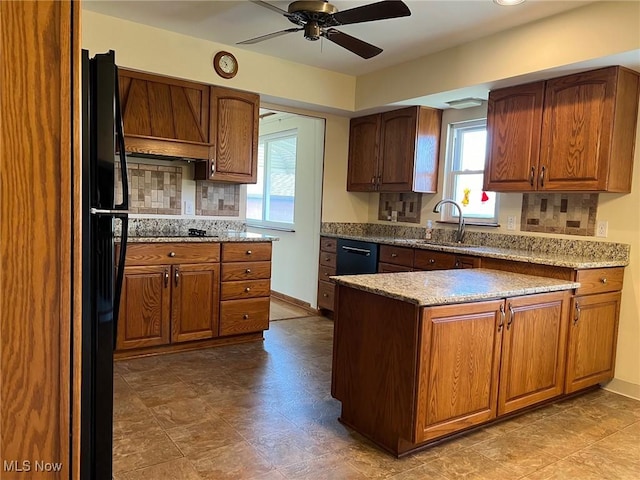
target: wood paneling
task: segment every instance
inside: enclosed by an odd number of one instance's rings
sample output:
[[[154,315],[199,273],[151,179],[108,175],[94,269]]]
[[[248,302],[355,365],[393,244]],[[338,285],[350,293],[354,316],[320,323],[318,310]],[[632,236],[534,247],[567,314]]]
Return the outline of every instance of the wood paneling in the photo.
[[[220,261],[220,243],[213,243],[205,242],[201,243],[130,243],[127,245],[126,266],[167,265],[185,263],[198,263],[203,262],[214,263]]]
[[[506,324],[504,328],[498,406],[498,414],[502,415],[551,398],[561,395],[563,391],[565,367],[569,300],[570,295],[567,291],[546,294],[532,295],[507,299]]]
[[[170,343],[171,266],[161,266],[131,267],[125,267],[123,286],[121,298],[116,347],[118,350],[160,345]]]
[[[619,315],[621,296],[619,292],[596,295],[582,296],[575,297],[572,302],[572,312],[569,333],[565,393],[571,393],[595,384],[611,380],[614,375]]]
[[[415,443],[422,442],[488,421],[496,416],[502,333],[497,333],[500,322],[500,308],[505,302],[499,300],[461,305],[423,308],[421,343],[419,351],[418,397]]]
[[[77,5],[69,1],[0,2],[0,131],[0,252],[3,258],[0,279],[0,446],[3,460],[43,460],[62,463],[61,472],[48,474],[47,478],[71,478],[70,452],[71,320],[78,326],[80,320],[79,299],[80,281],[78,268],[80,232],[79,217],[73,215],[72,188],[79,186],[72,175],[72,165],[79,166],[78,110],[79,48]],[[24,475],[6,472],[1,477],[16,478]],[[78,406],[79,391],[75,389],[73,405]],[[79,375],[78,365],[74,365],[74,375]],[[77,446],[77,430],[73,442]],[[72,254],[76,263],[72,269]]]
[[[381,116],[380,160],[382,164],[379,170],[380,178],[378,190],[385,191],[412,191],[413,173],[416,143],[417,119],[418,110],[414,107],[382,113]]]
[[[262,279],[269,279],[271,276],[271,261],[263,261],[260,262],[226,263],[222,265],[221,281],[228,281],[251,280]]]
[[[196,264],[186,265],[174,265],[173,271],[171,334],[172,343],[212,338],[218,335],[219,292],[220,280],[220,264]]]
[[[271,242],[239,242],[235,243],[224,243],[222,249],[222,262],[244,262],[267,261],[271,261],[271,251],[272,247]]]
[[[582,285],[575,291],[576,295],[584,295],[608,292],[618,291],[622,290],[624,271],[622,266],[617,268],[608,268],[596,269],[580,270],[576,272],[576,281]]]
[[[542,119],[542,110],[544,95],[544,81],[491,91],[489,95],[487,117],[487,162],[484,178],[484,189],[491,191],[524,191],[536,189],[537,181]]]
[[[254,332],[265,330],[269,328],[269,311],[270,297],[257,298],[242,300],[230,300],[221,302],[220,311],[220,336],[235,335],[243,333]]]
[[[355,118],[350,120],[349,153],[347,185],[347,191],[375,191],[377,187],[378,177],[378,166],[381,118],[378,114]]]

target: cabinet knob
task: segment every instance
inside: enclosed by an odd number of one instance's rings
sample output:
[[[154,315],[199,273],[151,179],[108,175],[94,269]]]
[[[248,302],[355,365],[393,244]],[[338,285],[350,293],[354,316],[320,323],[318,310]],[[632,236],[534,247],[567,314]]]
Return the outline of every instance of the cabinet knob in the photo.
[[[323,297],[326,297],[324,298],[328,297],[328,294],[327,293],[323,293]]]
[[[392,257],[394,258],[398,256],[397,253],[392,253],[391,256]]]
[[[247,250],[246,253],[247,255],[251,255],[252,253],[252,251],[251,250]]]
[[[250,292],[250,287],[246,287],[244,291],[246,292]]]
[[[326,272],[324,272],[324,276],[328,277],[330,275]]]
[[[244,314],[243,316],[243,320],[244,318],[245,320],[249,318],[249,315],[248,314]]]
[[[606,277],[602,277],[604,278],[600,278],[602,279],[600,280],[602,284],[606,284],[607,283],[607,279]]]
[[[329,261],[330,259],[330,257],[325,257],[325,261]]]
[[[248,267],[245,271],[245,273],[249,274],[251,273],[251,269],[249,268]]]
[[[168,256],[171,257],[175,257],[176,253],[175,255],[175,252],[171,251],[172,252],[169,252]]]
[[[429,259],[429,263],[432,264],[433,264],[437,261],[436,260],[432,258],[433,259]]]

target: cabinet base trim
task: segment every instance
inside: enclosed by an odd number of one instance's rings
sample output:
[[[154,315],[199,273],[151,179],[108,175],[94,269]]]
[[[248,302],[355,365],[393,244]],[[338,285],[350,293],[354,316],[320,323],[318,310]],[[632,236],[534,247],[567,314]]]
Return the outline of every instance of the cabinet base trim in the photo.
[[[170,353],[174,353],[190,351],[219,346],[236,344],[264,340],[263,332],[254,333],[196,341],[186,343],[174,344],[117,352],[114,353],[114,360],[119,360],[144,357]]]

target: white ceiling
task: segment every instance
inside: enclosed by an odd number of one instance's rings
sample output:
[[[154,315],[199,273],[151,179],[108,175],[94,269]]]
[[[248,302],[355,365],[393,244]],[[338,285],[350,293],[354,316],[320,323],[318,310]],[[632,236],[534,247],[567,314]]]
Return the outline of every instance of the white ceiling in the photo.
[[[85,0],[82,8],[231,46],[321,68],[353,75],[361,75],[410,60],[590,3],[586,1],[546,0],[529,0],[523,4],[511,7],[498,6],[491,0],[457,1],[405,0],[413,14],[409,17],[338,27],[342,31],[384,49],[377,57],[365,60],[326,40],[314,42],[306,41],[300,31],[252,45],[234,45],[238,42],[295,26],[284,17],[273,11],[247,1],[195,1],[189,0],[165,1],[147,0],[141,1]],[[336,1],[332,2],[340,11],[374,2],[370,1]],[[271,3],[286,11],[289,1],[271,1]]]

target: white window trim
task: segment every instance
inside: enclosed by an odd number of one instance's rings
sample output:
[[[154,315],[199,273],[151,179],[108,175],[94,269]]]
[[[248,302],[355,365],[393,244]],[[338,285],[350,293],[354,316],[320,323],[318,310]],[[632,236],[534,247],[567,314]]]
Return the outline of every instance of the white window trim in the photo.
[[[295,192],[294,195],[294,203],[293,222],[276,222],[260,219],[246,218],[245,220],[248,227],[261,228],[279,231],[295,232]],[[263,135],[259,137],[259,142],[268,142],[282,138],[295,137],[297,146],[298,128],[290,129]],[[265,193],[269,191],[268,187],[269,177],[265,174],[268,170],[268,159],[265,155],[264,175],[263,204],[262,216],[264,219],[266,206]],[[298,156],[296,147],[296,177],[298,170]],[[247,204],[249,194],[247,191]]]
[[[482,126],[486,126],[486,118],[450,123],[448,127],[446,150],[445,169],[444,175],[445,179],[443,187],[443,198],[453,198],[455,190],[454,185],[454,181],[455,177],[453,167],[455,160],[454,155],[456,145],[454,145],[456,129],[461,128],[470,128]],[[467,224],[492,225],[497,225],[499,208],[499,195],[496,194],[496,200],[494,213],[493,217],[462,216]],[[455,223],[459,222],[457,209],[452,204],[444,204],[441,210],[441,221]],[[483,173],[483,171],[472,170],[464,173],[472,174]]]

